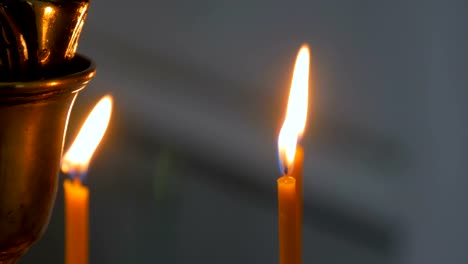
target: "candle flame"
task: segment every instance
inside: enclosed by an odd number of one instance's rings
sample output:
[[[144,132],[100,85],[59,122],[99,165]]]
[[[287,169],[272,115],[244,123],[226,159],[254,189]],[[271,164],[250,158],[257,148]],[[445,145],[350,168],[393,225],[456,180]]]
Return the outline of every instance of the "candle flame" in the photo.
[[[62,162],[62,166],[61,168],[64,173],[83,174],[87,171],[88,166],[93,154],[103,137],[109,123],[112,110],[112,97],[109,94],[100,100],[93,109],[82,126],[76,138],[71,146],[64,156]]]
[[[285,173],[291,168],[294,161],[297,143],[304,131],[307,119],[308,99],[310,52],[307,45],[303,45],[300,49],[297,56],[291,85],[285,120],[278,136],[278,148],[281,170]]]

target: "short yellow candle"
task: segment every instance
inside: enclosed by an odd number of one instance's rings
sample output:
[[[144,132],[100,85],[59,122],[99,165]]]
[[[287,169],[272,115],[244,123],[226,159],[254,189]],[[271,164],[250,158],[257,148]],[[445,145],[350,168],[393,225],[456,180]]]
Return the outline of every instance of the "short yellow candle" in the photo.
[[[64,155],[61,168],[64,173],[72,175],[72,179],[66,179],[63,184],[65,197],[65,264],[88,264],[89,232],[89,189],[81,183],[80,177],[86,174],[91,158],[105,133],[110,119],[112,108],[112,97],[106,95],[97,104],[89,115],[69,150]]]
[[[87,187],[83,186],[77,177],[73,181],[68,179],[65,180],[63,185],[65,198],[65,234],[66,240],[65,247],[65,264],[84,264],[88,263],[88,235],[89,231],[88,229],[89,217],[88,213],[89,197],[89,191]]]

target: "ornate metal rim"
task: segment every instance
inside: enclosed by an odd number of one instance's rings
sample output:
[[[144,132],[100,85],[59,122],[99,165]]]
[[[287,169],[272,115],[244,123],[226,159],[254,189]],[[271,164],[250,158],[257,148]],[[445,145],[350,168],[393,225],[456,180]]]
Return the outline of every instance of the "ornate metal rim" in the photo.
[[[50,77],[38,80],[14,82],[0,82],[0,101],[13,101],[16,99],[33,99],[38,96],[40,97],[52,94],[59,94],[79,91],[93,78],[96,72],[96,68],[94,62],[87,57],[77,54],[71,61],[66,68],[60,70],[60,73],[49,73]],[[83,85],[77,87],[76,83],[82,83]]]

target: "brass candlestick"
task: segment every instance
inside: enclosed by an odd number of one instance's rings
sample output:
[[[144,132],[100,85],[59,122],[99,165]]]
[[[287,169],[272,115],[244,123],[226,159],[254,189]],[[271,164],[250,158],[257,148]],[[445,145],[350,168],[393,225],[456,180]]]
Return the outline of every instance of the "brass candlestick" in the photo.
[[[60,162],[66,128],[70,111],[78,91],[84,88],[95,74],[95,66],[89,59],[76,55],[66,69],[67,73],[59,76],[42,80],[23,82],[0,83],[0,232],[0,263],[15,263],[35,241],[39,239],[48,223],[56,195],[58,182],[58,170]]]
[[[47,226],[56,195],[58,180],[58,172],[66,128],[70,111],[78,92],[83,89],[95,74],[95,66],[91,60],[75,54],[79,37],[88,11],[88,0],[0,0],[0,264],[15,263],[42,234]]]

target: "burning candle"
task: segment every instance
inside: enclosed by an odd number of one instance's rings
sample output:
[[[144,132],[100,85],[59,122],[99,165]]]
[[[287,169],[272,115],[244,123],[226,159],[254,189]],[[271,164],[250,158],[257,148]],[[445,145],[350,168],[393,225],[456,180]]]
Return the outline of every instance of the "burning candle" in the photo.
[[[303,45],[298,52],[293,75],[285,120],[278,136],[278,150],[281,172],[283,175],[277,180],[278,188],[279,234],[280,264],[296,264],[301,263],[302,255],[302,208],[303,204],[302,197],[303,188],[302,183],[302,174],[303,152],[302,148],[297,145],[303,133],[306,123],[307,118],[308,98],[309,70],[310,53],[307,45]]]
[[[112,108],[112,97],[108,95],[102,98],[94,108],[87,118],[76,138],[70,148],[63,157],[61,170],[72,178],[64,180],[65,206],[65,264],[88,264],[88,215],[89,193],[88,188],[82,184],[83,179],[87,171],[92,156],[104,135],[110,119]]]

